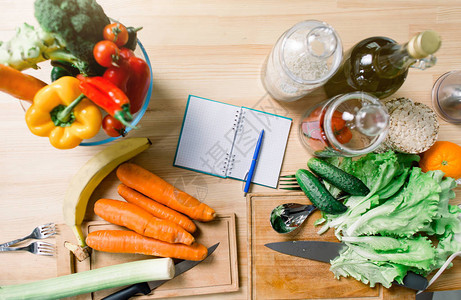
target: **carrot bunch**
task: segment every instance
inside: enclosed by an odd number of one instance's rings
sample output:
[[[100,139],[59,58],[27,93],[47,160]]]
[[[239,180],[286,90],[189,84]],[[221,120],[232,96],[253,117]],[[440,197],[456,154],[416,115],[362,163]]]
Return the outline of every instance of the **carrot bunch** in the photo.
[[[117,168],[117,176],[122,183],[118,187],[118,193],[128,202],[110,199],[100,199],[95,204],[94,210],[96,214],[105,220],[114,224],[126,227],[131,230],[102,230],[89,233],[86,239],[87,245],[96,250],[120,253],[135,253],[191,260],[203,260],[207,254],[207,248],[196,242],[192,234],[196,231],[196,226],[190,218],[200,221],[212,221],[215,216],[215,211],[207,205],[186,193],[177,189],[153,173],[133,163],[124,163]]]

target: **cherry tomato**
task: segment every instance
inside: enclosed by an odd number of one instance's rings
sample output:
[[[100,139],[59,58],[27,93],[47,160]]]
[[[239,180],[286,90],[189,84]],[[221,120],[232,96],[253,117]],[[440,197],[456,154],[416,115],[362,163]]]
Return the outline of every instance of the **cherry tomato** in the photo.
[[[126,132],[125,130],[125,126],[119,121],[112,116],[111,115],[107,115],[103,118],[102,123],[103,130],[107,133],[106,134],[112,137],[125,136]]]
[[[93,54],[95,59],[97,63],[104,67],[110,67],[113,65],[117,65],[120,56],[119,55],[119,49],[116,44],[110,41],[104,40],[99,42],[94,46],[93,50]]]
[[[111,41],[115,43],[119,47],[123,46],[128,42],[129,36],[127,28],[123,25],[119,23],[113,23],[106,25],[103,31],[103,36],[105,40]]]

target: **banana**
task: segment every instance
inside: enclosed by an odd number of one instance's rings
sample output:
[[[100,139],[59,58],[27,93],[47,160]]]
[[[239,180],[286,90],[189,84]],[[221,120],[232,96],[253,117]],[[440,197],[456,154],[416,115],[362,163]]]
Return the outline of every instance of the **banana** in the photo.
[[[85,214],[88,202],[94,190],[105,177],[110,173],[119,165],[147,149],[152,144],[148,138],[125,138],[118,142],[108,146],[94,156],[87,162],[80,169],[71,180],[64,199],[63,206],[64,220],[66,224],[72,228],[73,232],[77,239],[79,245],[85,247],[86,245],[84,236],[81,227]]]

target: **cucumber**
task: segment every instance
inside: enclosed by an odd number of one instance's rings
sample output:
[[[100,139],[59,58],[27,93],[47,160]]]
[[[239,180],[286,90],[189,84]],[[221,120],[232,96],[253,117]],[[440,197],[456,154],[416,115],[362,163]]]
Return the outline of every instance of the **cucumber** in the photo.
[[[307,170],[303,169],[299,169],[295,175],[298,183],[302,190],[313,204],[320,210],[326,213],[331,214],[339,214],[344,212],[348,209],[346,206],[334,198],[316,176]]]
[[[329,183],[333,185],[339,189],[351,195],[358,196],[363,196],[367,195],[370,191],[366,185],[360,180],[356,177],[348,173],[333,165],[318,158],[311,158],[307,163],[308,167],[313,173],[322,178]]]

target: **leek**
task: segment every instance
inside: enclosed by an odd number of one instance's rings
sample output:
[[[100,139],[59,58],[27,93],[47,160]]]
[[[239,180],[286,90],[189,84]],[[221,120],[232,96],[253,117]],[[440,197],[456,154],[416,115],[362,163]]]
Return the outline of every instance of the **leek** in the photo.
[[[0,299],[13,299],[17,300],[22,299],[59,299],[96,291],[111,288],[134,284],[142,282],[157,280],[167,280],[174,277],[175,270],[172,258],[157,258],[153,259],[143,260],[110,266],[82,272],[34,282],[0,287]]]

